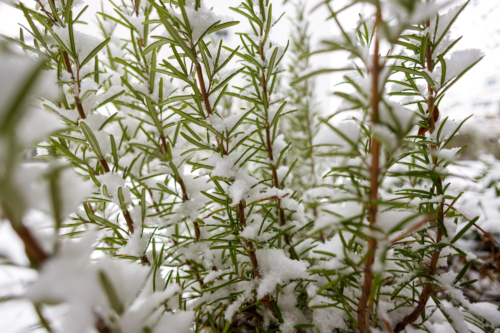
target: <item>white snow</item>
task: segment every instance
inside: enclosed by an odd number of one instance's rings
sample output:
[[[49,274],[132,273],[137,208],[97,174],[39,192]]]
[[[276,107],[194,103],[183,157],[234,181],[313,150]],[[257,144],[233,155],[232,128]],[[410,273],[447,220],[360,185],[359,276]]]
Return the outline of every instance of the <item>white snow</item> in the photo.
[[[305,279],[308,275],[306,271],[307,265],[305,262],[291,259],[286,256],[283,250],[279,249],[260,249],[256,251],[257,258],[259,265],[259,271],[262,277],[258,285],[257,292],[257,297],[261,298],[275,291],[276,285],[286,283],[291,280],[300,279]]]
[[[341,123],[334,127],[342,134],[337,133],[330,129],[325,127],[321,128],[318,134],[314,137],[313,141],[313,145],[335,145],[340,146],[339,151],[350,151],[352,147],[351,145],[356,145],[358,141],[360,134],[360,129],[358,124],[352,120],[348,120]]]
[[[445,82],[449,81],[461,74],[468,68],[481,59],[484,55],[481,50],[475,49],[467,49],[453,52],[447,60],[446,58],[446,73]]]
[[[141,216],[141,212],[140,208],[134,208],[130,213],[134,226],[134,232],[129,238],[126,245],[120,248],[117,252],[117,254],[134,256],[137,257],[141,257],[143,256],[150,241],[151,233],[144,233],[142,229]]]
[[[197,42],[205,31],[212,25],[218,21],[222,21],[220,22],[223,23],[232,20],[228,17],[219,15],[210,9],[205,3],[205,1],[201,1],[201,7],[195,10],[195,1],[186,1],[186,5],[185,8],[189,23],[192,29],[192,41]],[[178,18],[184,21],[183,16],[179,13],[175,12]]]
[[[404,107],[398,103],[390,102],[388,108],[384,103],[380,103],[379,110],[379,118],[380,122],[396,128],[400,129],[405,132],[409,130],[417,121],[416,113],[411,110]]]
[[[118,194],[118,189],[122,187],[125,203],[131,203],[131,198],[130,191],[125,185],[125,181],[121,175],[117,173],[105,173],[107,174],[100,175],[96,177],[101,184],[101,188],[104,184],[106,186],[107,192],[115,204],[120,205]],[[103,192],[102,188],[101,189]],[[104,196],[104,191],[103,194]]]
[[[243,196],[249,188],[245,181],[238,179],[229,187],[228,191],[233,203],[235,204],[241,201],[243,197]]]
[[[74,29],[73,32],[75,44],[76,51],[79,61],[82,62],[98,45],[104,41],[103,39],[90,35]],[[53,30],[56,35],[58,36],[68,49],[71,49],[70,44],[69,32],[67,28],[59,27],[55,27]],[[53,44],[58,45],[54,39]]]
[[[195,311],[180,311],[175,313],[167,313],[163,315],[153,331],[153,333],[188,333],[192,332],[191,327],[193,322],[195,318]]]
[[[35,143],[60,130],[66,129],[66,127],[55,114],[40,108],[31,108],[25,113],[18,126],[18,129],[16,134],[20,142],[26,145]]]

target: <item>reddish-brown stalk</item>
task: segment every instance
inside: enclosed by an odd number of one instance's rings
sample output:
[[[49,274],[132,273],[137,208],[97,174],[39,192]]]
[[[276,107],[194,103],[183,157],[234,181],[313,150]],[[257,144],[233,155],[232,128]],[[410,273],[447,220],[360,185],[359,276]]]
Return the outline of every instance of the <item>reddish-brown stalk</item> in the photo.
[[[15,223],[12,219],[8,217],[9,220],[13,229],[19,237],[23,243],[25,247],[25,251],[27,255],[31,262],[38,266],[42,264],[48,257],[47,255],[36,239],[34,238],[29,229],[24,226],[21,222]],[[3,208],[4,213],[7,211]]]
[[[134,228],[133,221],[128,210],[124,210],[123,213],[125,219],[128,227],[130,231],[130,233],[134,234]]]
[[[106,322],[104,320],[100,315],[96,313],[97,321],[96,319],[95,326],[96,330],[100,333],[111,333],[113,332],[111,328],[107,326]]]
[[[98,159],[103,169],[104,173],[109,173],[110,171],[109,165],[108,164],[105,158],[103,157],[102,159]]]
[[[274,163],[273,165],[274,158],[272,150],[272,145],[269,124],[266,120],[264,124],[265,131],[266,149],[268,153],[268,156],[271,162],[271,168],[274,186],[279,189],[281,188]],[[254,246],[250,241],[245,240],[245,247],[250,259],[255,278],[260,279],[261,276]],[[266,108],[269,108],[268,94],[264,71],[261,72],[261,84],[263,88],[264,103],[266,104]],[[272,304],[272,300],[267,294],[261,301],[271,312],[276,319],[280,319],[279,318]],[[240,221],[244,226],[246,225],[243,200],[238,203],[238,213],[240,217]],[[280,225],[284,225],[286,223],[284,211],[281,208],[281,202],[278,196],[276,197],[279,213]],[[259,45],[259,51],[261,59],[265,62],[264,47],[262,40]],[[261,26],[260,31],[260,37],[263,38],[263,29]],[[289,242],[289,237],[285,237],[288,244]],[[261,14],[264,8],[260,8]]]
[[[79,97],[80,89],[80,80],[76,78],[72,69],[71,63],[68,55],[66,51],[62,51],[61,50],[64,63],[66,70],[70,75],[72,80],[77,82],[77,87],[74,87],[72,83],[71,88],[73,95],[75,103],[75,106],[79,114],[80,118],[85,119],[86,117],[84,110]]]
[[[166,138],[161,128],[158,128],[159,133],[161,142],[161,148],[158,149],[166,156],[169,155],[168,151],[168,147]],[[189,201],[189,197],[186,188],[185,184],[182,178],[180,176],[175,179],[181,188],[183,202]],[[194,221],[195,233],[197,242],[201,234],[198,223]],[[135,5],[137,16],[138,14],[138,0],[135,0]],[[153,196],[151,190],[148,190],[153,201],[154,202]],[[151,91],[151,87],[148,81],[149,91]],[[155,207],[157,212],[159,213],[158,207]],[[153,111],[156,112],[156,109]],[[161,151],[163,148],[163,152]],[[141,40],[142,42],[142,37]]]
[[[182,179],[182,178],[179,177],[179,179],[176,179],[180,186],[182,191],[182,198],[184,202],[189,200],[189,199],[185,185]],[[163,153],[167,155],[168,153],[168,146],[166,140],[166,138],[163,133],[160,133],[160,137],[162,142],[163,151],[164,149]]]
[[[208,100],[208,96],[205,89],[203,78],[201,71],[201,67],[197,62],[195,65],[198,73],[198,76],[201,83],[201,90],[203,99],[206,106],[207,110],[209,110],[209,114],[213,114]],[[185,184],[181,176],[175,179],[181,188],[182,196],[182,201],[185,202],[189,200],[189,198]],[[164,134],[160,128],[159,128],[161,144],[162,150],[161,148],[163,154],[168,155],[168,147],[166,138]],[[195,238],[198,242],[201,236],[201,231],[197,222],[193,222],[195,230]],[[194,270],[194,266],[188,262],[188,264],[192,270]],[[136,14],[138,9],[137,4],[137,0],[136,0],[135,4]],[[193,45],[192,49],[194,54],[197,55]],[[199,279],[197,280],[201,281],[199,285],[203,286],[203,282]],[[199,67],[200,72],[198,72]]]
[[[68,55],[66,51],[63,50],[61,51],[66,71],[69,73],[73,82],[77,81],[77,90],[71,85],[70,87],[72,91],[75,103],[75,106],[79,114],[80,118],[85,119],[86,117],[84,110],[79,97],[80,89],[80,82],[79,78],[75,78],[74,72],[73,72],[70,60]],[[41,2],[37,0],[37,4],[40,6],[40,10],[44,12],[47,16],[55,25],[59,27],[59,23],[55,17],[46,10]],[[54,0],[50,0],[54,3],[55,5]]]
[[[213,111],[209,99],[209,92],[206,87],[202,68],[199,62],[195,46],[191,40],[185,36],[189,43],[196,61],[195,64],[196,71],[199,83],[199,90],[208,115],[209,116],[213,115]],[[248,253],[254,275],[254,277],[258,279],[261,277],[260,273],[254,245],[252,242],[245,240],[245,249]],[[240,223],[245,226],[246,224],[244,209],[244,202],[240,201],[237,206]],[[271,303],[271,301],[268,295],[261,300],[277,319],[278,317]],[[221,139],[217,135],[216,138],[218,145],[223,150],[223,155],[227,155],[228,151],[221,143]],[[200,232],[198,224],[194,222],[197,239],[198,241]],[[277,183],[277,176],[274,169],[273,180]],[[162,138],[163,145],[166,152],[166,141]],[[267,97],[267,89],[264,82],[264,87]],[[261,56],[263,57],[263,51],[261,45]],[[183,189],[182,179],[180,185]],[[271,161],[272,159],[272,147],[271,149]],[[195,268],[190,266],[191,270]],[[186,196],[184,200],[188,200]],[[202,281],[200,284],[203,287]],[[269,131],[268,127],[266,131]],[[268,135],[269,139],[270,135]]]
[[[139,1],[141,0],[134,0],[134,7],[135,13],[138,18],[139,15]]]
[[[196,60],[195,65],[196,70],[199,83],[199,87],[202,98],[208,115],[209,116],[213,115],[212,107],[210,103],[209,96],[209,92],[205,85],[203,72],[200,64],[198,60],[197,52],[195,46],[192,41],[188,39],[194,56]],[[223,155],[227,155],[228,153],[227,149],[221,143],[221,139],[216,135],[216,139],[218,146],[222,151]],[[195,232],[197,241],[199,240],[201,233],[198,222],[194,222]],[[186,201],[187,197],[184,185],[181,178],[179,184],[183,190],[184,195],[182,200]],[[167,145],[163,142],[164,146]]]
[[[253,246],[252,242],[245,240],[245,248],[249,256],[251,263],[255,279],[256,278],[260,278],[261,276],[259,270],[254,246]],[[246,227],[246,221],[244,209],[244,205],[243,201],[240,201],[237,207],[239,219],[241,224]]]
[[[153,203],[153,205],[155,209],[155,210],[159,215],[160,211],[160,210],[153,196],[153,192],[148,188],[147,190],[150,196]]]
[[[179,185],[181,188],[182,194],[182,198],[183,202],[185,202],[189,200],[189,198],[185,184],[182,178],[182,177],[179,176],[176,180],[176,181]],[[168,147],[167,143],[166,138],[162,132],[160,132],[160,137],[162,142],[163,152],[166,155],[168,155]],[[197,222],[193,222],[195,229],[196,242],[197,241],[199,241],[201,235],[201,231],[200,230],[199,225]]]
[[[185,185],[183,180],[180,176],[176,181],[181,188],[182,194],[182,198],[183,202],[189,201],[189,199]],[[164,152],[163,153],[168,156],[168,148],[167,144],[166,139],[163,133],[160,133],[160,135]],[[195,237],[196,241],[200,240],[201,233],[198,222],[193,222],[195,229]],[[203,281],[198,273],[194,273],[195,277],[199,283],[201,288],[205,287]],[[191,271],[195,272],[196,270],[192,262],[188,260],[187,263]],[[172,240],[175,246],[177,243],[173,237]],[[150,192],[151,198],[153,198],[151,191]]]
[[[195,46],[191,41],[190,43],[192,52],[196,60],[195,66],[200,87],[200,91],[208,116],[213,115],[213,111],[209,99],[209,90],[205,87],[204,77],[201,65],[199,62]],[[221,143],[221,139],[216,135],[216,139],[218,146],[222,149],[223,155],[227,155],[227,150]]]
[[[244,239],[244,247],[249,256],[255,278],[260,280],[261,276],[257,259],[254,244],[250,241]],[[279,318],[272,304],[271,298],[267,294],[261,301],[271,312],[276,319],[280,319]],[[240,201],[237,208],[238,210],[238,214],[240,219],[240,223],[244,226],[246,226],[246,222],[244,210],[244,205],[243,201]]]
[[[395,326],[394,331],[396,333],[400,332],[405,329],[406,326],[418,319],[424,310],[427,303],[433,291],[433,287],[431,279],[428,279],[428,283],[423,288],[416,308],[400,322]],[[438,114],[437,108],[434,104],[434,92],[431,86],[428,84],[428,96],[427,103],[429,116],[430,134],[434,132]],[[437,249],[432,255],[430,264],[428,270],[428,275],[432,276],[436,274],[437,266],[441,251],[441,249]],[[425,56],[426,58],[426,67],[429,72],[433,72],[434,68],[434,64],[432,58],[432,49],[430,43],[427,43]],[[444,221],[444,201],[441,201],[438,208],[437,217],[440,221]],[[435,244],[440,243],[443,235],[443,231],[436,222],[437,230]],[[442,177],[437,177],[438,188],[436,186],[436,195],[443,195],[442,190]],[[437,164],[437,159],[434,153],[433,159],[432,157],[433,164]],[[437,150],[436,146],[431,146],[431,151],[436,152]],[[426,27],[430,27],[430,20],[426,20]]]
[[[365,263],[365,272],[361,296],[359,300],[357,315],[359,328],[362,333],[370,332],[370,323],[369,318],[372,300],[369,300],[371,292],[373,280],[373,267],[377,245],[377,240],[371,237],[368,240],[368,251],[369,255]],[[376,16],[375,27],[374,52],[371,73],[371,109],[372,107],[371,120],[373,125],[378,124],[380,95],[379,88],[379,78],[380,70],[378,25],[381,19],[380,4],[378,4]],[[370,202],[368,208],[368,217],[370,226],[374,226],[376,222],[376,217],[378,209],[377,202],[378,198],[379,178],[379,170],[380,146],[378,141],[374,136],[371,140],[371,149],[372,161],[370,173],[370,187],[369,196]]]
[[[194,45],[195,44],[191,44],[191,49],[196,60],[195,66],[197,74],[200,87],[200,91],[206,109],[209,116],[213,114],[212,108],[210,103],[208,93],[205,85],[203,72],[202,71],[201,65],[198,61],[198,58],[196,49]]]

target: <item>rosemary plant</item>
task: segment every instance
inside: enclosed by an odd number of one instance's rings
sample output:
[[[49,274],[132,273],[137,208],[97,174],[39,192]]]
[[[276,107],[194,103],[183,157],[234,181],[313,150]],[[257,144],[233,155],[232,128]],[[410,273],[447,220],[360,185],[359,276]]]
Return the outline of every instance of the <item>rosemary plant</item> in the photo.
[[[326,0],[315,8],[328,11],[342,34],[324,41],[320,50],[312,50],[304,2],[295,3],[295,26],[290,42],[273,40],[272,30],[284,22],[270,0],[246,0],[232,8],[234,18],[224,17],[199,0],[104,1],[95,19],[102,36],[86,35],[82,19],[87,8],[81,0],[37,0],[33,8],[21,1],[13,4],[26,18],[18,39],[5,36],[0,55],[0,194],[1,212],[25,246],[27,261],[16,265],[39,274],[22,292],[1,300],[26,299],[33,303],[40,325],[49,332],[307,332],[434,331],[444,325],[460,333],[477,329],[489,332],[500,326],[495,304],[471,302],[459,289],[475,281],[462,281],[475,256],[455,245],[479,218],[465,216],[456,205],[461,195],[450,185],[448,168],[464,148],[447,147],[464,122],[444,118],[438,110],[447,90],[483,57],[477,50],[452,51],[459,41],[449,31],[466,3],[440,15],[441,4],[418,1],[346,1],[345,8]],[[345,90],[334,91],[343,101],[338,111],[320,116],[314,89],[314,75],[342,71]],[[312,70],[315,52],[348,51],[350,64],[341,68]],[[342,24],[343,11],[359,8],[362,13],[353,31]],[[459,256],[467,262],[459,273],[448,268],[448,257]],[[223,31],[239,39],[236,48],[219,38]],[[31,147],[37,147],[37,157],[29,162],[21,156]],[[60,318],[51,310],[61,304],[67,310]],[[5,256],[2,265],[16,264]],[[349,110],[349,120],[339,120]],[[4,76],[12,81],[3,87]],[[291,77],[292,86],[283,87]]]

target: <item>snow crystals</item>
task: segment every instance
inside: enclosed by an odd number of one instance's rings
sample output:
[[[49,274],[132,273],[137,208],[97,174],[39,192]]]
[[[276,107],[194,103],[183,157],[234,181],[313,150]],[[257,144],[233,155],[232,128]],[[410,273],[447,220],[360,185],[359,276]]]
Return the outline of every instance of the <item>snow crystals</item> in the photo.
[[[98,45],[104,41],[104,40],[88,34],[86,34],[77,30],[73,30],[76,51],[80,62],[83,62],[86,58]],[[57,27],[53,29],[54,33],[66,46],[69,50],[71,47],[70,38],[70,34],[67,27]],[[57,44],[55,40],[52,43]]]
[[[231,20],[230,18],[220,15],[208,8],[204,1],[201,1],[201,6],[197,9],[195,9],[196,2],[194,0],[190,0],[186,2],[185,12],[188,18],[189,23],[192,29],[192,41],[197,42],[210,27],[216,22],[221,21],[220,23],[224,23]],[[175,14],[180,18],[178,19],[184,20],[183,16],[179,13],[180,14]]]
[[[101,184],[101,190],[104,196],[111,198],[116,205],[120,206],[120,203],[118,193],[119,188],[121,188],[123,192],[124,202],[127,203],[131,202],[131,198],[130,191],[125,185],[125,181],[122,176],[116,173],[105,173],[107,174],[100,175],[96,177]]]
[[[275,290],[277,284],[281,284],[286,283],[292,280],[301,279],[305,279],[308,275],[306,271],[307,267],[306,263],[302,261],[293,260],[287,257],[282,249],[263,249],[255,251],[259,264],[259,271],[262,277],[257,288],[257,296],[259,299],[272,292]]]
[[[334,128],[338,131],[333,131],[332,129],[322,128],[315,138],[314,137],[313,145],[333,145],[340,146],[342,151],[346,151],[351,149],[351,145],[356,145],[358,141],[360,134],[360,129],[358,124],[355,121],[349,120],[341,123]]]
[[[471,67],[481,59],[484,55],[480,50],[476,49],[467,49],[453,52],[447,60],[446,58],[446,72],[445,83],[456,77],[460,75]]]

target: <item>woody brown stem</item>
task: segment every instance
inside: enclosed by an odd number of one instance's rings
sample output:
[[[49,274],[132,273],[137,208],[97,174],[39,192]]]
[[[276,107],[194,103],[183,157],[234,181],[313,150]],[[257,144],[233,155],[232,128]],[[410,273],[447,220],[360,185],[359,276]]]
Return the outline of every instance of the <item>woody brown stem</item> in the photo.
[[[156,201],[154,200],[153,193],[151,190],[152,189],[147,188],[149,189],[147,189],[153,203],[153,205],[155,209],[155,210],[159,215],[160,211],[160,210],[158,206],[157,205]]]
[[[202,288],[204,287],[204,283],[202,278],[201,278],[194,265],[192,262],[192,261],[189,260],[186,262],[192,272],[194,273],[195,277],[195,278],[200,285],[201,289]]]
[[[48,257],[48,256],[31,233],[29,229],[24,226],[21,221],[17,221],[10,212],[7,205],[2,204],[1,208],[6,218],[10,223],[13,229],[22,241],[24,244],[26,253],[31,262],[37,265],[37,266],[43,263]]]
[[[419,318],[424,310],[427,303],[433,291],[433,287],[431,279],[428,279],[429,284],[426,284],[422,290],[417,307],[408,315],[404,317],[402,321],[398,323],[394,329],[395,333],[401,332],[409,324],[413,322]],[[437,249],[432,255],[431,260],[428,271],[429,276],[435,275],[437,270],[437,264],[441,253],[441,249]],[[443,222],[444,214],[444,204],[442,201],[439,206],[438,213],[438,218]],[[437,229],[437,233],[435,241],[435,244],[439,244],[442,238],[443,234],[442,230],[438,225]],[[438,182],[440,186],[442,186],[442,182],[441,178],[438,178]],[[440,191],[437,188],[436,191]]]
[[[181,187],[182,197],[183,202],[185,202],[189,200],[189,199],[185,184],[182,178],[182,177],[179,176],[176,180],[176,181],[179,185]],[[160,138],[162,143],[163,153],[168,156],[168,147],[167,143],[166,138],[161,130],[162,129],[159,129],[160,133]],[[195,228],[195,232],[196,240],[199,241],[201,235],[201,231],[197,222],[193,222]]]
[[[260,279],[261,277],[259,270],[258,262],[256,257],[255,248],[253,248],[253,246],[252,242],[245,240],[245,247],[249,257],[252,267],[255,279]],[[267,295],[261,299],[261,301],[271,312],[276,319],[278,319],[279,318],[273,306],[272,305],[270,297]]]
[[[433,109],[435,108],[434,101],[434,92],[431,86],[428,84],[427,88],[428,90],[428,94],[429,96],[427,101],[428,107],[427,113],[430,113],[430,132],[433,133],[435,128],[435,121],[438,119],[435,119],[434,114],[435,110]],[[425,53],[427,69],[429,72],[433,72],[434,68],[434,65],[432,59],[432,54],[431,45],[428,43],[426,46],[426,51]],[[427,26],[429,26],[431,22],[427,21]]]
[[[245,248],[246,252],[248,253],[254,275],[254,278],[259,279],[261,278],[261,275],[259,269],[258,261],[256,255],[256,250],[253,243],[247,240],[244,240]],[[272,304],[271,298],[267,294],[261,301],[271,312],[276,319],[280,319],[279,318]],[[244,210],[244,205],[243,201],[240,201],[237,207],[239,218],[242,225],[246,226],[246,222]]]
[[[255,278],[260,279],[261,275],[259,271],[259,267],[258,262],[256,257],[256,253],[255,249],[250,241],[245,240],[245,246],[247,253],[248,253],[254,275]]]
[[[30,231],[22,224],[16,225],[11,221],[12,227],[24,244],[26,253],[29,259],[38,266],[44,262],[48,257],[44,250],[41,247],[32,235]]]
[[[393,331],[396,333],[401,332],[409,324],[410,324],[419,318],[424,310],[429,299],[433,291],[432,279],[427,279],[428,283],[423,288],[416,308],[400,322],[396,326]],[[429,96],[427,100],[428,113],[430,114],[429,121],[431,135],[435,129],[435,122],[438,120],[434,113],[437,112],[437,108],[434,104],[434,92],[431,86],[428,83],[428,90]],[[428,273],[431,277],[436,274],[438,261],[441,253],[441,249],[438,249],[433,252],[428,270]],[[426,66],[429,72],[433,72],[434,68],[432,57],[432,49],[430,44],[428,43],[426,47],[426,52],[425,56],[426,60]],[[437,218],[444,223],[444,199],[439,205],[437,214]],[[443,231],[437,222],[437,233],[435,241],[435,244],[439,244],[443,235]],[[441,177],[437,177],[438,188],[436,186],[436,195],[443,195],[442,190],[442,184],[443,182]],[[437,157],[433,156],[432,161],[435,166],[437,163]],[[431,151],[436,152],[437,150],[436,146],[431,146]],[[426,26],[430,27],[430,20],[426,21]],[[429,4],[429,0],[425,1]]]
[[[213,114],[205,84],[201,66],[198,62],[195,65],[199,83],[200,85],[200,90],[205,107],[209,116]],[[193,46],[193,53],[196,54],[196,51]],[[198,60],[197,56],[196,59]]]
[[[134,223],[129,211],[126,208],[122,210],[123,215],[127,225],[130,234],[133,234],[135,232]],[[99,160],[99,161],[105,172],[105,173],[109,173],[110,171],[107,161],[105,159]],[[142,264],[150,266],[150,264],[149,260],[146,255],[144,255],[140,258],[142,263]]]
[[[126,210],[126,209],[122,211],[128,227],[129,229],[131,234],[133,234],[135,231],[134,224],[132,219],[128,210]],[[140,258],[142,264],[150,266],[151,264],[149,260],[145,254]]]
[[[191,45],[191,49],[193,53],[196,60],[195,66],[197,74],[198,80],[200,83],[200,92],[202,96],[203,101],[208,114],[208,116],[213,115],[213,111],[209,100],[209,92],[206,87],[205,85],[203,72],[200,63],[198,62],[198,58],[196,50],[194,46],[195,45]],[[223,155],[227,155],[227,149],[222,145],[221,144],[221,140],[222,139],[217,136],[216,135],[216,139],[218,146],[222,149]]]
[[[432,284],[426,284],[423,289],[417,306],[416,308],[399,323],[398,323],[394,329],[395,333],[401,332],[409,324],[413,322],[419,318],[425,308],[427,302],[432,294],[433,288]],[[431,260],[429,271],[429,275],[431,276],[435,274],[438,260],[440,255],[441,250],[436,250],[433,254]],[[438,243],[441,241],[442,233],[441,229],[438,228],[436,243]]]
[[[270,165],[273,181],[274,187],[280,189],[281,188],[274,163],[274,158],[272,148],[272,143],[270,129],[267,120],[264,124],[266,145],[265,145],[271,165]],[[269,99],[264,69],[261,72],[261,84],[263,91],[263,103],[265,104],[265,108],[268,109],[269,107]],[[280,226],[283,226],[286,222],[285,214],[283,209],[281,207],[281,201],[279,197],[276,197],[279,216]],[[278,316],[271,303],[271,299],[267,296],[261,300],[264,305],[268,308],[276,319],[278,319]],[[264,45],[262,41],[264,33],[262,25],[260,28],[260,35],[259,50],[260,56],[262,61],[265,61],[264,49]],[[285,242],[290,246],[290,239],[287,234],[285,237]],[[264,9],[261,2],[259,2],[260,13],[263,13]],[[255,259],[255,263],[257,266],[256,257]],[[260,274],[257,276],[260,277]]]
[[[178,177],[178,179],[176,179],[177,182],[181,188],[182,194],[182,198],[183,202],[185,202],[189,200],[188,194],[183,180],[181,177]],[[168,154],[168,148],[167,144],[166,139],[163,133],[160,134],[160,135],[165,155],[166,154]],[[195,225],[197,226],[197,224],[195,221]]]
[[[191,49],[196,60],[195,65],[196,70],[198,79],[200,86],[200,91],[206,109],[209,116],[213,114],[212,108],[209,99],[208,92],[205,85],[204,78],[202,70],[201,65],[198,58],[197,53],[195,46],[194,46],[191,41]]]
[[[109,165],[108,164],[106,160],[106,159],[102,158],[104,159],[99,159],[99,162],[103,169],[105,173],[109,173],[110,171]]]
[[[72,90],[75,103],[75,106],[79,114],[80,118],[85,119],[86,117],[84,110],[79,97],[79,87],[80,85],[79,80],[75,79],[75,76],[72,69],[70,60],[68,55],[66,51],[62,51],[62,55],[66,70],[70,75],[72,79],[72,81],[77,81],[77,88],[73,87],[71,87]]]
[[[75,102],[75,106],[79,114],[80,118],[84,119],[86,118],[79,96],[80,83],[79,78],[75,79],[75,75],[74,75],[69,57],[66,51],[62,50],[61,51],[66,71],[71,75],[72,81],[76,81],[78,88],[76,92],[72,86],[71,88]],[[36,1],[40,8],[55,25],[59,27],[59,23],[55,17],[47,11],[41,2],[37,0]],[[51,0],[54,5],[55,5],[54,0]]]
[[[125,209],[123,212],[123,214],[130,232],[131,233],[133,234],[135,230],[134,229],[133,221],[128,210]]]
[[[139,16],[139,0],[134,0],[134,8],[136,16]]]
[[[113,332],[110,327],[109,328],[103,319],[100,315],[96,314],[97,319],[95,325],[95,327],[98,333],[111,333]]]
[[[372,288],[373,280],[373,267],[377,245],[376,239],[370,237],[368,240],[368,251],[369,255],[365,263],[365,269],[361,296],[359,300],[357,315],[358,323],[361,332],[364,333],[370,332],[370,325],[369,318],[372,300],[369,300]],[[370,203],[368,209],[368,217],[370,226],[376,225],[376,217],[378,209],[377,202],[378,198],[379,178],[379,171],[380,146],[378,141],[374,136],[371,140],[371,152],[372,162],[370,170],[370,186],[369,195]],[[380,72],[379,53],[379,46],[378,25],[381,19],[379,6],[377,10],[375,25],[375,34],[373,60],[371,72],[371,105],[372,111],[371,118],[373,126],[378,123],[379,107],[379,76]]]
[[[251,263],[255,279],[256,278],[260,278],[261,276],[258,267],[258,263],[255,252],[255,249],[251,241],[246,240],[244,241],[245,245],[245,248],[249,256]],[[238,204],[237,209],[240,223],[244,226],[246,226],[246,221],[244,209],[244,204],[241,200]]]
[[[183,202],[188,201],[189,199],[185,185],[181,177],[177,178],[179,179],[176,179],[177,182],[181,188],[182,194],[182,198]],[[161,129],[159,129],[160,131],[160,138],[162,143],[163,153],[168,156],[168,147],[165,135],[161,132]]]

